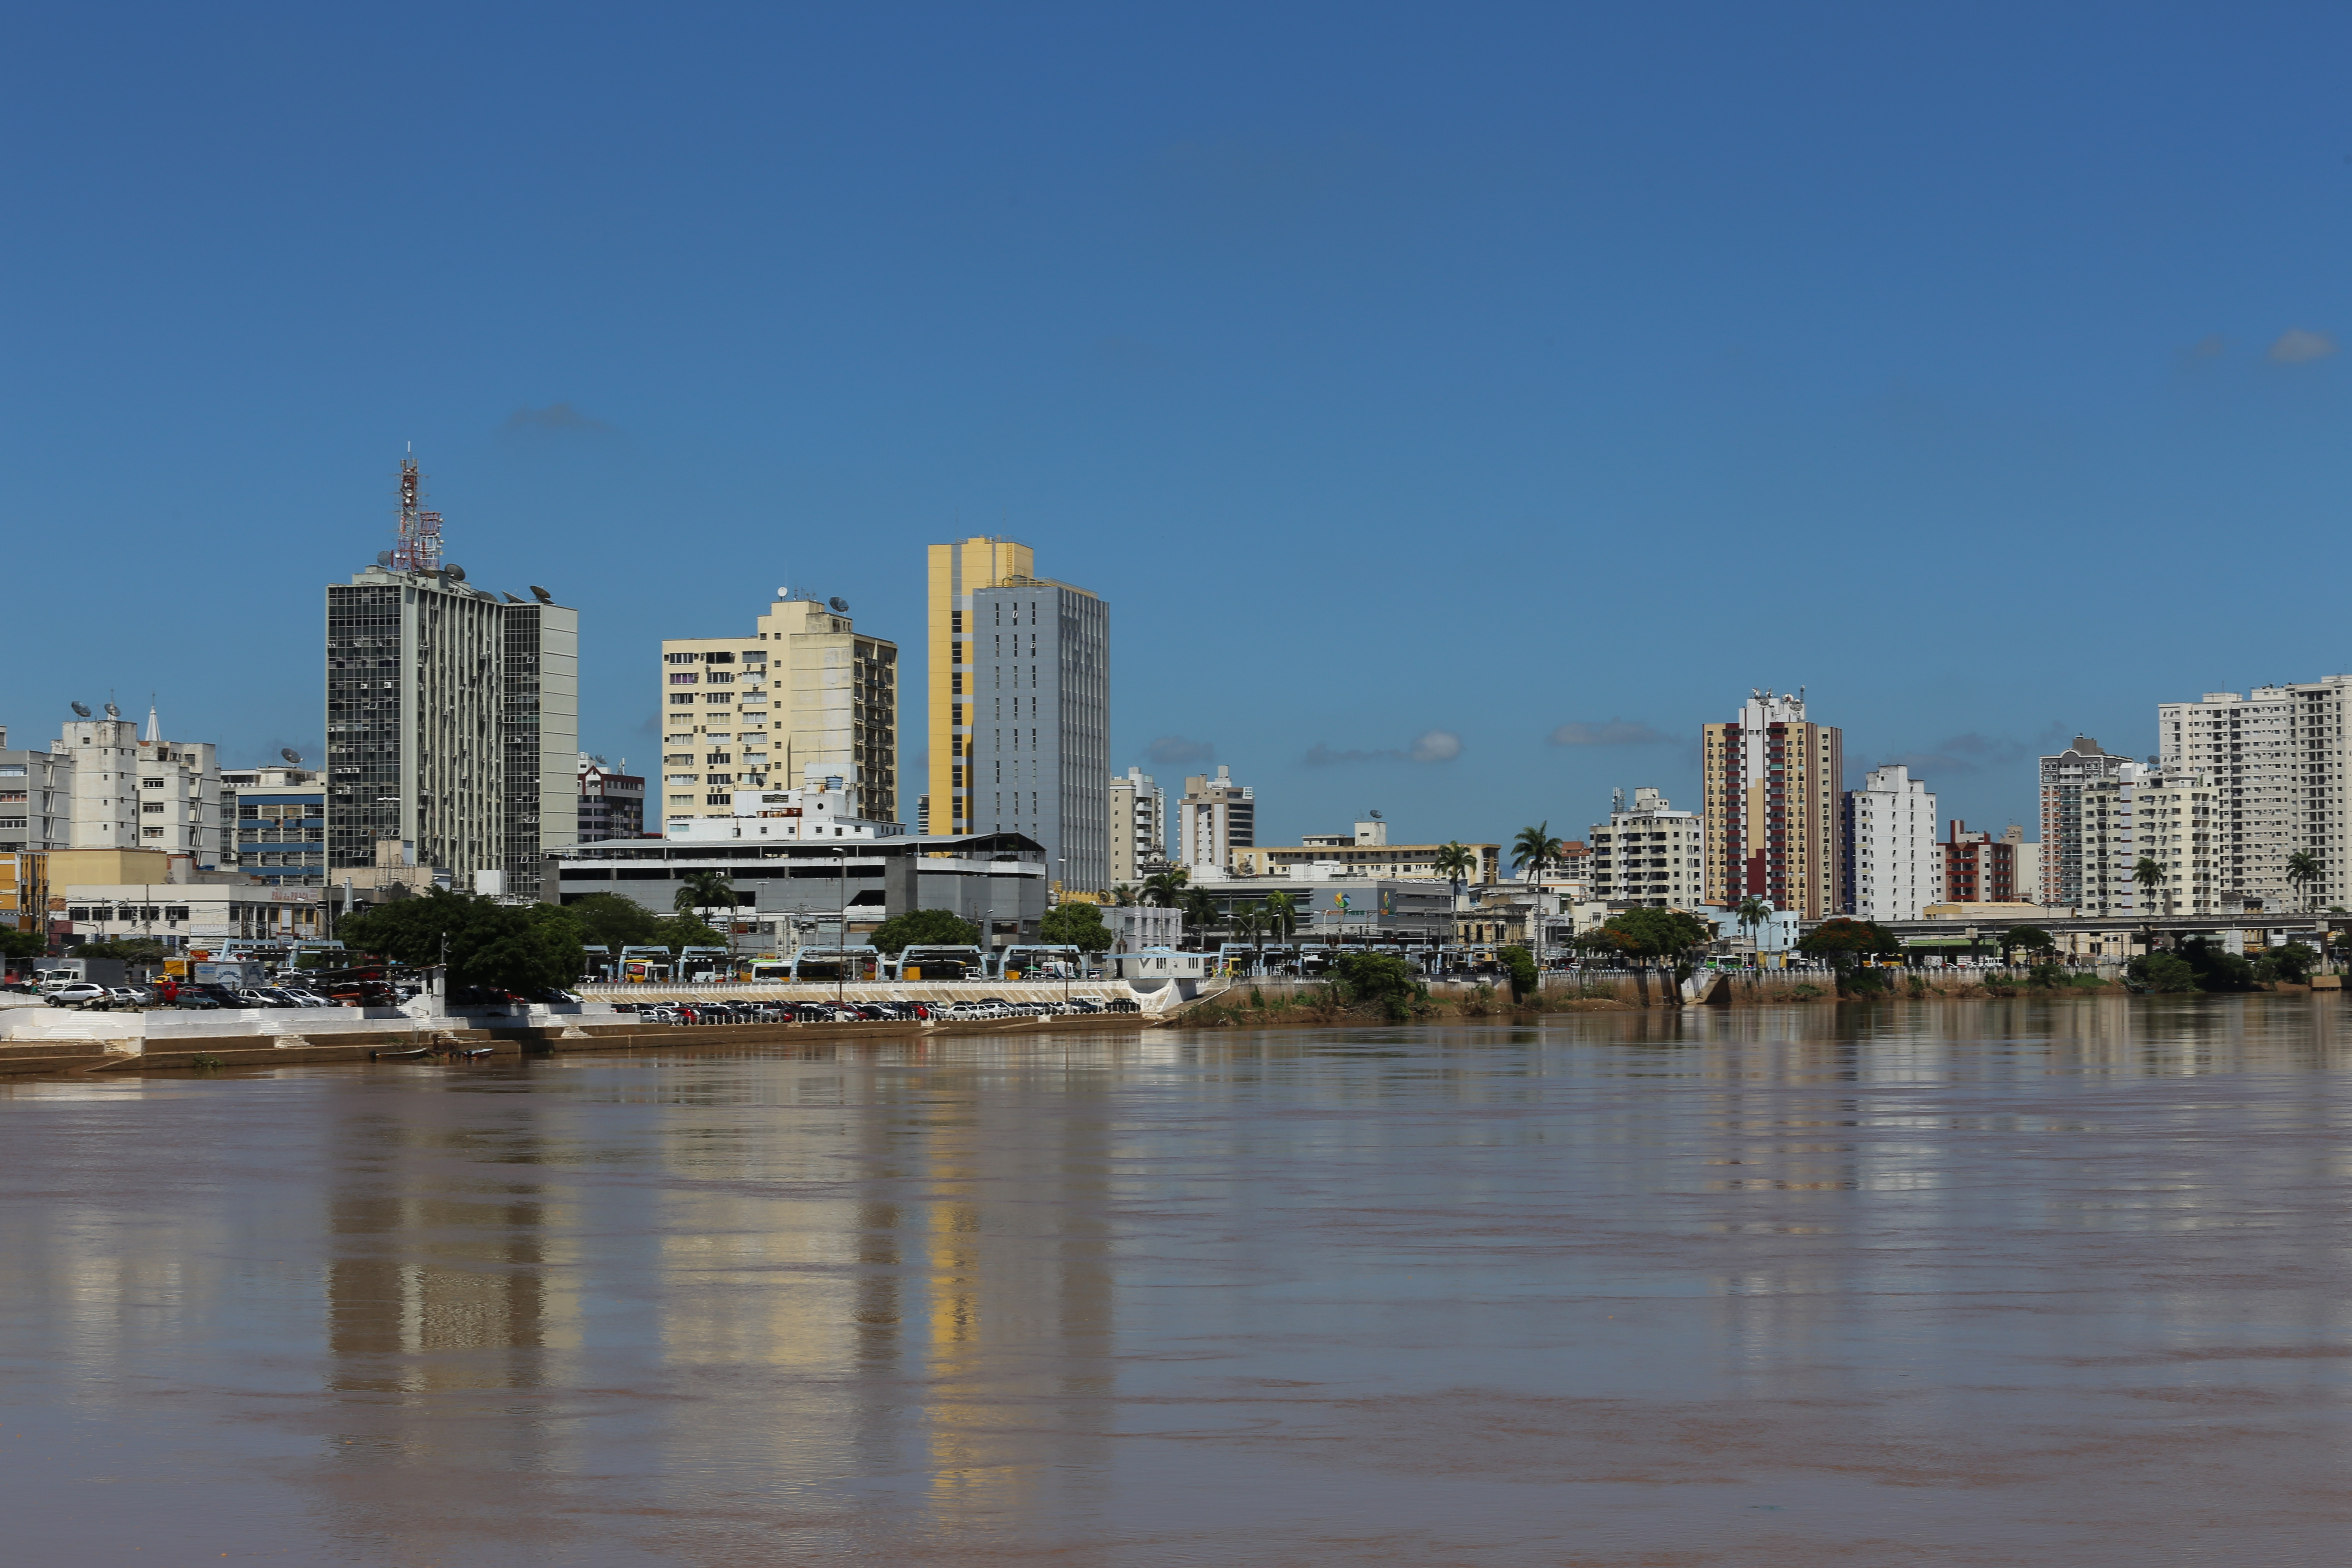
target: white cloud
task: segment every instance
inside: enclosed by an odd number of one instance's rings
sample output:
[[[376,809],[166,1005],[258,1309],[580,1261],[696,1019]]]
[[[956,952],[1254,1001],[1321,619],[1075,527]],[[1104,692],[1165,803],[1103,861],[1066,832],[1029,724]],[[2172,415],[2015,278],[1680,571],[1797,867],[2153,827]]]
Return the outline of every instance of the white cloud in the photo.
[[[2282,363],[2305,363],[2332,356],[2338,352],[2338,345],[2329,333],[2292,327],[2281,335],[2271,346],[2268,352],[2271,361]]]

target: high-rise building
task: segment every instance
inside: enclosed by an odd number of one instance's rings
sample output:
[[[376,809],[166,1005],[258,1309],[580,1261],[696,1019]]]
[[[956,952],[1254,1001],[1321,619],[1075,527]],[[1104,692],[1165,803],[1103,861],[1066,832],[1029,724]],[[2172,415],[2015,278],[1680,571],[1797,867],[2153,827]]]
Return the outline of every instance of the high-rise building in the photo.
[[[1166,858],[1167,812],[1165,792],[1150,777],[1132,765],[1124,777],[1115,776],[1109,780],[1108,882],[1111,887],[1137,884]]]
[[[1808,721],[1803,697],[1756,690],[1735,721],[1706,724],[1703,733],[1707,902],[1731,907],[1751,894],[1810,921],[1833,913],[1843,891],[1842,808],[1843,731]]]
[[[468,584],[461,568],[440,562],[440,516],[421,507],[421,478],[412,458],[403,465],[400,542],[347,582],[327,587],[326,709],[329,869],[376,867],[378,840],[400,840],[419,865],[447,869],[459,886],[474,886],[477,871],[502,871],[509,896],[539,897],[545,853],[577,837],[578,614],[534,585],[531,601],[488,593]]]
[[[925,832],[944,837],[973,831],[972,785],[968,777],[975,664],[967,622],[972,616],[972,595],[980,590],[1034,574],[1034,552],[1027,546],[1005,540],[975,537],[928,548],[927,793],[929,808]]]
[[[1884,766],[1866,773],[1863,788],[1843,794],[1844,873],[1848,892],[1841,906],[1846,912],[1869,920],[1918,920],[1925,906],[1944,900],[1946,857],[1937,842],[1937,800],[1923,781],[1912,779],[1906,765]]]
[[[857,633],[842,600],[823,603],[804,593],[781,588],[751,637],[671,638],[661,643],[660,694],[664,744],[660,818],[666,822],[730,814],[733,791],[770,787],[795,789],[811,774],[840,777],[857,794],[861,816],[898,821],[898,647],[890,641]]]
[[[1590,892],[1593,898],[1644,907],[1689,909],[1700,902],[1705,875],[1702,820],[1697,814],[1672,809],[1670,801],[1654,786],[1636,787],[1632,809],[1624,809],[1620,791],[1609,822],[1588,829]]]
[[[70,756],[73,763],[71,847],[89,849],[148,848],[187,857],[194,868],[216,868],[234,851],[225,831],[220,773],[213,743],[166,741],[156,711],[151,708],[145,736],[110,702],[104,718],[68,720],[49,750]]]
[[[2041,811],[2040,903],[2063,907],[2084,906],[2084,789],[2094,784],[2113,783],[2132,758],[2105,752],[2094,739],[2079,734],[2064,752],[2041,756],[2039,767]]]
[[[2347,700],[2352,697],[2352,675],[2334,675],[2315,682],[2258,687],[2246,693],[2208,692],[2198,701],[2158,705],[2159,754],[2167,775],[2195,773],[2215,793],[2211,848],[2218,899],[2226,903],[2256,900],[2269,910],[2352,904],[2352,840],[2347,840],[2347,792],[2352,790],[2352,734],[2347,734]],[[2321,877],[2308,887],[2295,885],[2286,875],[2290,858],[2306,850],[2320,862]]]
[[[2065,856],[2054,865],[2044,843],[2043,880],[2073,890],[2066,906],[2083,916],[2218,913],[2223,907],[2220,862],[2225,805],[2217,787],[2190,770],[2175,773],[2118,758],[2115,767],[2074,785]],[[2152,884],[2143,882],[2138,872],[2143,860],[2153,861],[2162,875]]]
[[[1104,784],[1109,764],[1108,605],[1088,591],[1043,580],[1022,578],[971,591],[964,620],[967,666],[963,742],[969,831],[1019,832],[1044,847],[1049,875],[1065,891],[1102,892],[1109,887],[1109,805]]]
[[[1232,782],[1228,766],[1220,764],[1214,776],[1194,775],[1187,778],[1178,809],[1179,864],[1195,879],[1233,869],[1234,849],[1255,847],[1254,788]]]

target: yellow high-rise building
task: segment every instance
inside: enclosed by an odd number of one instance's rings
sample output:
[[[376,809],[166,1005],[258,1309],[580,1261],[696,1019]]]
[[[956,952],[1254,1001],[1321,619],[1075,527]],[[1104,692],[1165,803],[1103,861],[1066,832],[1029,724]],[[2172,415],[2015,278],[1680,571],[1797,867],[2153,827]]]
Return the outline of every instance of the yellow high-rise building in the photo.
[[[972,794],[967,773],[973,681],[968,628],[974,592],[1034,577],[1034,551],[1028,546],[1003,539],[976,537],[928,547],[928,831],[940,836],[972,832]]]

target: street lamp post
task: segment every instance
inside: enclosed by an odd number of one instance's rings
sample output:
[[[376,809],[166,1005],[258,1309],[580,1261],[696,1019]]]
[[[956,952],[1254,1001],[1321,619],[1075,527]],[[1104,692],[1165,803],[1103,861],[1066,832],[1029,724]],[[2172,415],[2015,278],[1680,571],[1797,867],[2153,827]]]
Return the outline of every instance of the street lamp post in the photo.
[[[840,873],[840,900],[837,922],[837,1005],[845,1006],[845,978],[848,957],[848,945],[846,942],[847,870],[847,858],[849,851],[846,847],[835,847],[831,852],[836,857]]]

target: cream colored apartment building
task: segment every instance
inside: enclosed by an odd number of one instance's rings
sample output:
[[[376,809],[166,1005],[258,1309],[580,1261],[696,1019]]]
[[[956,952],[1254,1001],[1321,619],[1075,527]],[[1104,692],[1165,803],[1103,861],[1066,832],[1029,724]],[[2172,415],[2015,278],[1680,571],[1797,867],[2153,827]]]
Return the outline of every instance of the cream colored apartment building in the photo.
[[[1736,721],[1703,726],[1706,901],[1731,908],[1751,894],[1809,921],[1834,914],[1844,891],[1842,730],[1809,721],[1803,696],[1755,689]]]
[[[782,589],[751,637],[666,638],[661,645],[662,766],[659,773],[657,821],[733,816],[737,789],[798,789],[810,775],[839,776],[856,795],[860,816],[888,822],[898,821],[898,647],[889,641],[857,633],[845,609]]]
[[[927,548],[927,637],[928,833],[944,837],[975,830],[971,753],[978,696],[977,658],[972,647],[979,636],[973,596],[979,591],[1034,578],[1034,550],[1003,538],[975,537]]]
[[[1336,865],[1346,870],[1377,877],[1448,879],[1436,868],[1435,858],[1444,844],[1391,845],[1388,841],[1388,825],[1376,815],[1353,824],[1351,834],[1308,835],[1296,847],[1234,845],[1229,849],[1232,871],[1240,876],[1296,876],[1317,865]],[[1493,842],[1463,845],[1475,855],[1475,868],[1462,879],[1466,884],[1492,885],[1501,878],[1501,846]]]

